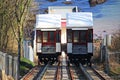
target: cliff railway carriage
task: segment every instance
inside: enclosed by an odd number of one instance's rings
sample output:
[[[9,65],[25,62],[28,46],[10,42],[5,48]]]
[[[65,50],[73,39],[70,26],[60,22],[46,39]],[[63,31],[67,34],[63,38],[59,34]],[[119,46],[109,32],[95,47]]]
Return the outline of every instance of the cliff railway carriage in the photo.
[[[36,52],[38,56],[39,61],[37,62],[45,62],[45,63],[49,61],[57,61],[59,54],[60,56],[61,50],[61,41],[60,37],[61,29],[60,31],[61,23],[61,16],[56,14],[38,14],[36,17],[35,37],[36,41],[35,44],[36,42]]]
[[[88,63],[89,63],[90,66],[91,64],[90,60],[92,55],[93,55],[93,26],[92,13],[88,12],[78,12],[76,13],[68,13],[67,16],[67,20],[66,24],[67,28],[67,53],[69,57],[70,61],[71,62],[75,62],[77,61],[83,63],[81,64]]]

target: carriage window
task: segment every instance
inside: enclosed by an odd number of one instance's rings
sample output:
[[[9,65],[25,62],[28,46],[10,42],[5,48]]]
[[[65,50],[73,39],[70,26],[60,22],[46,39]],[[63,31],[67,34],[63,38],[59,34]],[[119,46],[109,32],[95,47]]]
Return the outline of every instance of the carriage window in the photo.
[[[50,42],[54,42],[54,32],[49,32],[49,36]]]
[[[75,31],[73,35],[74,36],[74,40],[72,41],[76,42],[79,42],[79,31]]]
[[[43,42],[48,42],[48,32],[43,32]]]
[[[72,42],[72,30],[68,30],[67,33],[67,38],[68,40],[66,41],[71,42]]]
[[[36,32],[37,38],[36,37],[37,41],[37,42],[41,42],[41,32],[39,31]]]
[[[81,31],[80,36],[80,42],[82,43],[86,43],[86,31]]]
[[[93,33],[92,29],[90,30],[88,30],[88,42],[92,42],[93,41],[92,37],[93,39]]]

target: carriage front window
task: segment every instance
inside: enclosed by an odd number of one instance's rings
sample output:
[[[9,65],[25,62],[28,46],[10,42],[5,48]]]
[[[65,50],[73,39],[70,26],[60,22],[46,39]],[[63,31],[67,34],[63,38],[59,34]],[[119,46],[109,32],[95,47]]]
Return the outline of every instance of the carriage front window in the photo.
[[[54,32],[49,32],[49,34],[50,42],[54,42]]]
[[[76,43],[80,42],[79,41],[79,31],[74,31],[73,36],[74,36],[74,40],[72,40]]]
[[[43,42],[48,42],[48,32],[43,32]]]
[[[82,43],[86,43],[86,31],[81,31],[80,36],[80,42]]]

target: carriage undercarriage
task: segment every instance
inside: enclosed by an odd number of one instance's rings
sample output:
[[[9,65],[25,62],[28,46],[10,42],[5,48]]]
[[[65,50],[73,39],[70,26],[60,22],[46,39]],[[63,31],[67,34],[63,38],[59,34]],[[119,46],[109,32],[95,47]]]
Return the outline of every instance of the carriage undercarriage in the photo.
[[[85,64],[89,65],[90,67],[91,65],[91,59],[92,55],[86,54],[66,54],[68,58],[68,61],[71,63],[80,63],[84,65]],[[57,54],[39,54],[38,57],[39,61],[38,59],[38,64],[42,64],[40,63],[45,64],[48,62],[54,63],[59,61],[60,59],[61,54],[59,53],[55,53]]]

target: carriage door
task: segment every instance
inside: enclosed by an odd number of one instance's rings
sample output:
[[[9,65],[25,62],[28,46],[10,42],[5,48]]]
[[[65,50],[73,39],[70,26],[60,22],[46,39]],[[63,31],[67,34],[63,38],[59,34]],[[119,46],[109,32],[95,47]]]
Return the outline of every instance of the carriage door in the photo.
[[[56,32],[54,31],[43,31],[42,34],[42,39],[43,37],[42,42],[42,53],[55,53],[56,51],[56,39],[55,35],[56,37]]]

